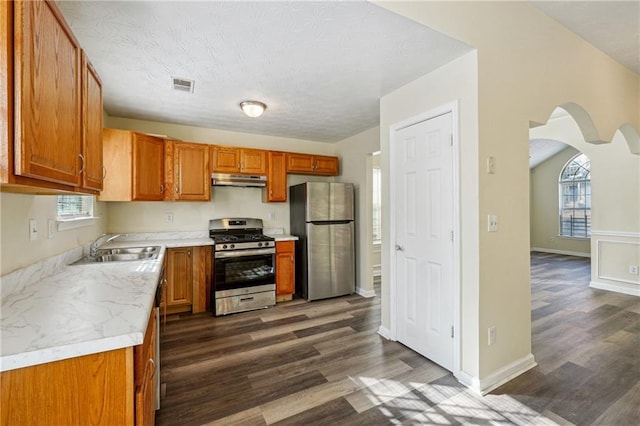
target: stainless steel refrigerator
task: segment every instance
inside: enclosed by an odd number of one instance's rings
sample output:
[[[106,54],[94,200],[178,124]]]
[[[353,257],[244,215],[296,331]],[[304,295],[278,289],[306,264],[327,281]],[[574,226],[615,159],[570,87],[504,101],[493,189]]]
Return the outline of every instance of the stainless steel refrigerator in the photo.
[[[355,249],[354,226],[354,184],[318,182],[308,182],[302,184],[291,186],[289,190],[290,198],[290,221],[291,233],[300,238],[296,247],[296,293],[308,300],[317,300],[355,293]]]

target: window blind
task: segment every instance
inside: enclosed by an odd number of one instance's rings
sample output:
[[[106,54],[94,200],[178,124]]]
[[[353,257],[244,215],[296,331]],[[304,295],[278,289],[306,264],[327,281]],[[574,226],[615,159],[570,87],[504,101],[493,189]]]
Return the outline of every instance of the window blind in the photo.
[[[57,215],[58,219],[65,220],[81,218],[88,218],[93,217],[93,206],[94,196],[89,196],[63,195],[65,196],[58,196],[57,203]]]

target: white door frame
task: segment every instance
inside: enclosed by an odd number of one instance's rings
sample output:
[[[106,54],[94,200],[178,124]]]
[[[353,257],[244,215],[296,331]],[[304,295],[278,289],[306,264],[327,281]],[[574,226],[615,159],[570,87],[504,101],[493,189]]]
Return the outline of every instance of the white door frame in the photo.
[[[452,113],[452,150],[453,224],[453,293],[453,318],[454,328],[453,351],[453,373],[457,378],[461,369],[460,358],[461,327],[460,314],[461,297],[460,274],[461,267],[460,260],[460,195],[459,172],[459,110],[458,101],[454,101],[401,121],[390,126],[389,133],[390,168],[389,173],[389,194],[393,193],[397,183],[395,170],[396,158],[395,152],[396,134],[398,130],[448,113]],[[389,295],[390,311],[390,336],[391,340],[397,341],[397,284],[396,280],[397,266],[394,248],[397,238],[395,225],[397,216],[396,205],[390,196],[388,206],[390,228],[388,246],[390,273],[389,277],[390,281]]]

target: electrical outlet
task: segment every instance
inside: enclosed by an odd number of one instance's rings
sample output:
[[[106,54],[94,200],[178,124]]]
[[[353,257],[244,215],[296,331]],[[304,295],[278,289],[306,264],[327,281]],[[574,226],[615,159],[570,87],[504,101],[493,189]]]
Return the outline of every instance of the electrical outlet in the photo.
[[[639,267],[636,265],[630,265],[629,268],[629,274],[634,275],[638,275],[639,273]]]
[[[491,156],[490,155],[487,159],[486,166],[486,170],[488,174],[494,174],[495,172],[495,157]]]
[[[48,239],[52,239],[54,238],[55,228],[55,220],[51,219],[48,219]]]
[[[168,212],[164,214],[164,222],[169,224],[174,222],[174,217],[172,212]]]
[[[37,221],[34,219],[30,219],[29,222],[29,239],[32,241],[37,239],[38,230],[37,229]]]
[[[488,328],[488,345],[490,346],[494,344],[496,340],[496,327],[494,326],[492,326]]]
[[[493,214],[489,214],[488,217],[488,232],[498,232],[498,216]]]

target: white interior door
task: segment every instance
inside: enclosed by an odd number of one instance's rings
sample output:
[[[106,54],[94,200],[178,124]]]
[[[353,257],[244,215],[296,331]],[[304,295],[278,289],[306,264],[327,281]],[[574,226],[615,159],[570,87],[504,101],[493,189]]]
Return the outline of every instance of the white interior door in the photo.
[[[393,147],[394,152],[396,185],[392,190],[395,195],[396,219],[396,311],[397,339],[402,343],[449,370],[453,370],[453,243],[452,239],[453,221],[453,193],[452,114],[448,113],[396,131]]]

